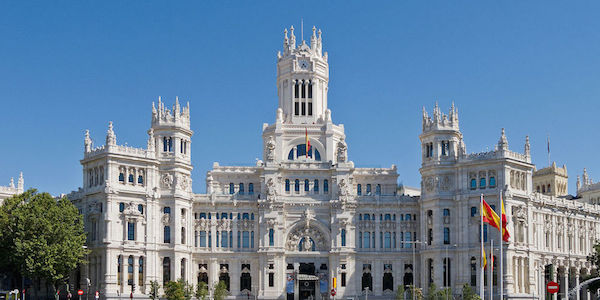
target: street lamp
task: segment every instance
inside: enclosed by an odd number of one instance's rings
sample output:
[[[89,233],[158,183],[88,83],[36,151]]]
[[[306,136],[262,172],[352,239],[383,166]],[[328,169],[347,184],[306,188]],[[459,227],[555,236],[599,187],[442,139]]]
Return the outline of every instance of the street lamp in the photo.
[[[82,247],[86,253],[86,264],[87,262],[86,271],[86,282],[87,286],[86,293],[86,300],[88,300],[89,291],[91,283],[89,277],[90,277],[89,274],[89,254],[87,250],[89,248],[85,245],[82,246]]]

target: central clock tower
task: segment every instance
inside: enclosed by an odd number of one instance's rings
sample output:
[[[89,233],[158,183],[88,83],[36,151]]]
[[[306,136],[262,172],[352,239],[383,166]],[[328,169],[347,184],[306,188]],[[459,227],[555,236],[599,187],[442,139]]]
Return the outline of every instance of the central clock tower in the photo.
[[[284,38],[283,53],[278,52],[277,73],[277,84],[279,103],[284,123],[309,124],[319,123],[326,119],[329,70],[327,60],[327,53],[322,53],[322,44],[321,31],[313,27],[309,46],[303,39],[297,47],[293,25],[288,35],[288,30],[284,30]]]

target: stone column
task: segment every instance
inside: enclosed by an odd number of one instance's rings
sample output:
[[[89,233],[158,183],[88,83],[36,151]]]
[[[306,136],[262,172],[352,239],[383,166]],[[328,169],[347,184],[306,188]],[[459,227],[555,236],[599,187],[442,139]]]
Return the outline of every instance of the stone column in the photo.
[[[580,277],[579,270],[576,270],[575,277],[575,287],[577,287],[578,286],[580,282],[579,281]],[[576,295],[576,300],[580,300],[580,291],[578,291]]]
[[[139,279],[139,256],[134,256],[133,259],[133,275],[132,282],[135,287],[136,285],[135,293],[139,293],[141,291],[141,287],[138,285]]]
[[[127,278],[128,272],[127,274],[128,268],[128,257],[124,255],[122,255],[121,266],[121,289],[122,293],[126,293],[127,291]]]
[[[567,266],[564,270],[563,276],[564,294],[563,296],[565,300],[568,300],[569,282],[569,274],[570,268]]]
[[[235,260],[230,260],[229,263],[230,286],[231,294],[234,296],[238,294],[240,290],[240,284],[241,268],[241,264],[239,261]],[[252,270],[252,265],[251,268]]]

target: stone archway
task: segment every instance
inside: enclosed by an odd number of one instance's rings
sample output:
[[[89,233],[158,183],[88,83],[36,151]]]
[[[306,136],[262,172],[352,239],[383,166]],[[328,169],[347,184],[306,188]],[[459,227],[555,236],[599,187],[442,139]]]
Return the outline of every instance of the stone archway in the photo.
[[[304,214],[304,220],[297,222],[290,230],[287,235],[286,248],[287,251],[329,251],[330,246],[329,243],[329,235],[325,226],[315,219],[311,212],[307,210]]]

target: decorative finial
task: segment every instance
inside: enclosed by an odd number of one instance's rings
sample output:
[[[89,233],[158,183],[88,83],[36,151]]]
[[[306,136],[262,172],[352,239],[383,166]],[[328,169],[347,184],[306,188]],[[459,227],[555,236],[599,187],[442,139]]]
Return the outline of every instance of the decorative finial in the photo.
[[[9,186],[12,188],[15,188],[14,182],[14,178],[12,177],[11,177]]]
[[[22,193],[24,190],[24,181],[23,174],[24,173],[20,172],[19,177],[17,184],[17,189],[19,193]]]
[[[530,145],[529,136],[526,136],[525,149],[525,154],[526,156],[530,156]]]
[[[113,130],[113,122],[111,121],[110,120],[109,125],[107,132],[106,143],[107,146],[112,145],[116,145],[116,136]]]
[[[84,144],[84,148],[86,153],[91,151],[91,147],[92,143],[89,132],[90,131],[86,129],[85,133]]]
[[[503,150],[507,150],[508,148],[508,144],[507,139],[505,135],[505,130],[503,127],[501,131],[501,136],[498,143],[498,149]]]

